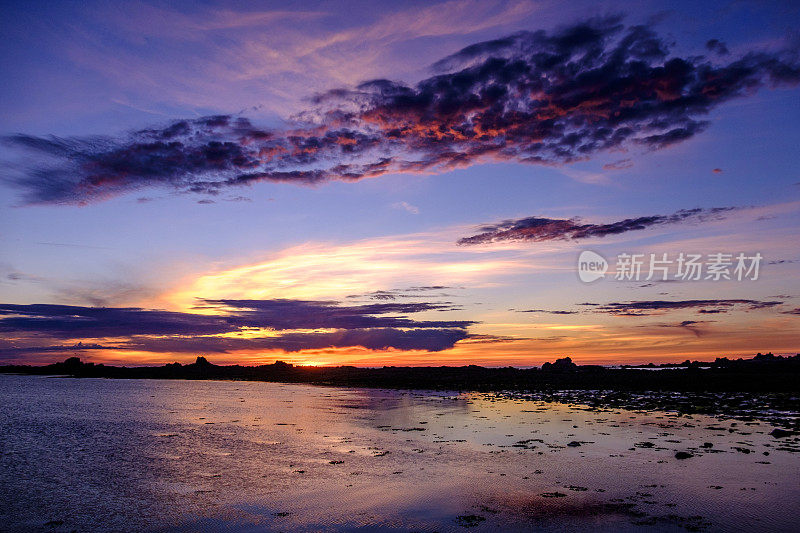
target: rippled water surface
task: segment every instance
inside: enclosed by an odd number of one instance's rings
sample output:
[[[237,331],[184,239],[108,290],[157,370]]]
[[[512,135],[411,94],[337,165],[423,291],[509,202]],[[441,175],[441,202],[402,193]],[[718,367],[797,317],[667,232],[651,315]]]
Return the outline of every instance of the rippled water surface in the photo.
[[[502,531],[796,531],[800,515],[800,444],[796,436],[775,439],[767,422],[585,407],[472,393],[417,392],[336,388],[255,382],[116,380],[0,376],[0,530],[17,531]],[[682,460],[674,458],[677,451],[689,451],[694,457]]]

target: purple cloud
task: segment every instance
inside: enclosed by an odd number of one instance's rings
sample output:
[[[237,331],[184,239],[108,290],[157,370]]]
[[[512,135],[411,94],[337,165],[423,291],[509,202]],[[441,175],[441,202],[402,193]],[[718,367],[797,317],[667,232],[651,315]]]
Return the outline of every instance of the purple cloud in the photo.
[[[264,181],[316,184],[332,180],[353,181],[390,173],[441,172],[486,161],[511,161],[536,164],[560,164],[585,159],[601,151],[635,146],[656,149],[689,139],[706,128],[708,113],[723,102],[747,95],[762,86],[794,85],[800,81],[800,66],[791,51],[753,52],[729,60],[720,41],[709,41],[708,48],[716,54],[713,61],[701,55],[673,56],[666,41],[647,26],[625,26],[618,17],[594,19],[551,32],[523,32],[470,46],[434,64],[438,73],[411,86],[388,80],[371,80],[353,89],[336,89],[314,98],[314,107],[299,115],[291,126],[273,130],[257,128],[245,117],[215,116],[179,121],[118,137],[65,138],[18,135],[5,138],[6,143],[32,151],[37,156],[7,179],[23,188],[25,203],[83,204],[153,187],[215,195],[228,188]]]
[[[664,300],[644,301],[614,302],[601,305],[593,304],[595,311],[618,316],[647,316],[666,311],[689,309],[697,309],[697,312],[711,314],[724,313],[735,308],[743,308],[747,310],[754,310],[770,308],[782,305],[782,301],[768,301],[745,299],[713,299],[701,300],[684,300],[668,301]]]
[[[517,310],[517,312],[526,313],[539,313],[561,315],[565,315],[578,314],[580,311],[560,310],[555,310],[533,309],[529,309],[525,310]]]
[[[606,224],[584,223],[580,218],[564,219],[556,219],[540,217],[531,217],[513,220],[506,220],[496,224],[483,226],[478,234],[460,239],[457,244],[470,245],[507,241],[528,241],[537,242],[557,240],[578,240],[617,234],[644,229],[649,227],[689,222],[701,222],[707,220],[724,218],[725,214],[736,209],[732,207],[705,209],[698,208],[679,211],[671,215],[656,215],[625,219],[620,221]]]
[[[475,323],[470,321],[448,321],[414,320],[404,315],[428,311],[441,311],[453,309],[449,304],[424,302],[402,303],[372,303],[363,305],[345,306],[334,301],[276,300],[201,300],[199,307],[214,314],[185,313],[135,308],[104,308],[42,304],[0,304],[0,331],[25,341],[22,345],[4,343],[0,348],[0,355],[8,356],[19,353],[65,352],[89,349],[143,350],[169,352],[217,351],[222,352],[238,349],[277,349],[292,351],[315,348],[359,346],[377,350],[388,349],[437,351],[450,348],[458,341],[468,337],[467,327]],[[251,338],[214,336],[218,334],[243,332],[254,328],[266,328],[276,331],[275,335]],[[25,343],[37,339],[82,339],[81,343],[70,345],[54,343],[45,347],[26,347]],[[97,339],[115,339],[98,344]],[[331,331],[302,331],[322,329]]]

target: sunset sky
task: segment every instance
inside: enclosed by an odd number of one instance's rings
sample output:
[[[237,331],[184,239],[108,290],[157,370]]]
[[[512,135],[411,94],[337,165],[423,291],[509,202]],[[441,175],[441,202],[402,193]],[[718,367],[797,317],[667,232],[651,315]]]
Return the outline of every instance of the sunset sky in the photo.
[[[299,364],[532,366],[567,355],[579,363],[639,363],[798,353],[800,344],[800,3],[787,1],[651,2],[510,1],[370,2],[7,2],[3,3],[0,100],[0,363],[46,364],[76,355],[88,361],[133,365],[191,361],[200,354],[215,363],[261,364],[281,360]],[[612,266],[604,278],[587,284],[578,278],[578,256],[586,249],[601,255]],[[617,276],[619,254],[642,254],[642,276]],[[700,254],[701,279],[681,279],[677,257]],[[760,254],[759,273],[735,271],[740,253],[746,260]],[[667,272],[649,275],[650,254],[672,261]],[[713,255],[729,257],[724,276],[713,275]]]

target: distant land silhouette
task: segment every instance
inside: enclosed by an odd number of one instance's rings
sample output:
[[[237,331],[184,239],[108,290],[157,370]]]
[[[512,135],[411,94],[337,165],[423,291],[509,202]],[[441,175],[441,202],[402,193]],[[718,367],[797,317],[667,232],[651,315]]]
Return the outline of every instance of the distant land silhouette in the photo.
[[[677,364],[607,367],[595,365],[577,365],[568,357],[544,364],[541,368],[488,368],[479,366],[395,367],[368,368],[348,366],[323,367],[297,366],[280,361],[258,366],[216,365],[201,356],[192,364],[171,363],[161,366],[122,367],[83,362],[76,356],[62,362],[42,366],[20,365],[0,366],[0,373],[43,375],[60,375],[84,378],[222,380],[240,380],[303,383],[335,386],[416,389],[490,391],[606,390],[627,391],[655,391],[800,392],[800,354],[793,356],[778,356],[760,353],[751,359],[718,358],[713,362],[687,361]]]

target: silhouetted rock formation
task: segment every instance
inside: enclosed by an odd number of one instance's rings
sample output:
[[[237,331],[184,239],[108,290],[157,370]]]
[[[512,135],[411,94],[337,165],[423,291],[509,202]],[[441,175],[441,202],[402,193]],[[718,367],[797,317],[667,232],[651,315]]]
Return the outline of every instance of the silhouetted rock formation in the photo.
[[[549,372],[565,372],[574,371],[578,369],[578,365],[572,362],[571,357],[567,357],[558,359],[553,363],[545,362],[542,367],[542,371]]]

